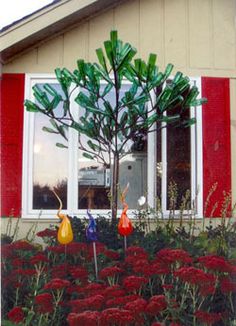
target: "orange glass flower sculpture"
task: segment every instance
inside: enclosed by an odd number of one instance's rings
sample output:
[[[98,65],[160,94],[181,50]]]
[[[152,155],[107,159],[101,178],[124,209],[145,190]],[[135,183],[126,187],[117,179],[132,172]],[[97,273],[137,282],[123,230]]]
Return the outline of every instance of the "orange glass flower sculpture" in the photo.
[[[128,191],[129,185],[128,183],[127,185],[123,192],[121,196],[121,200],[123,205],[123,210],[121,215],[120,220],[118,224],[118,231],[120,235],[124,236],[128,236],[132,233],[133,229],[132,223],[131,222],[127,215],[128,206],[126,202],[125,203],[125,198]]]
[[[73,233],[70,221],[66,215],[60,213],[62,208],[62,204],[61,200],[54,190],[53,192],[57,198],[60,204],[58,211],[57,216],[62,220],[59,227],[57,237],[59,243],[61,244],[65,244],[65,245],[73,241]]]

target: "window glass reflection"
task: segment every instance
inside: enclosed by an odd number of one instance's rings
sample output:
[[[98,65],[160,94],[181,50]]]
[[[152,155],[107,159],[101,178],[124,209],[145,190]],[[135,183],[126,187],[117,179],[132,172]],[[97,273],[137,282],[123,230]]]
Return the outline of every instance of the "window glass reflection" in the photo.
[[[167,205],[167,209],[180,209],[182,198],[186,195],[186,191],[191,191],[191,145],[190,128],[184,128],[182,127],[177,129],[173,125],[168,125],[167,128],[167,186],[169,190],[168,192]],[[189,118],[189,110],[185,110],[185,118]],[[176,198],[171,199],[172,195],[170,193],[175,193],[175,187],[176,189]],[[177,113],[173,111],[167,115],[171,116]],[[175,205],[175,207],[171,206]]]
[[[110,209],[110,202],[109,198],[111,182],[112,178],[111,171],[112,162],[109,159],[109,153],[103,153],[105,159],[108,164],[106,165],[97,161],[85,158],[82,154],[82,151],[79,151],[78,162],[78,209]],[[147,188],[147,154],[146,137],[142,136],[140,137],[136,137],[133,141],[127,142],[125,150],[130,152],[120,160],[120,165],[119,186],[122,191],[128,182],[130,186],[126,199],[126,200],[130,208],[134,209],[137,208],[137,201],[140,196],[145,195]],[[106,98],[113,106],[115,103],[114,93],[109,93]],[[120,96],[123,97],[124,93],[131,87],[128,83],[122,87]],[[79,141],[84,144],[88,141],[88,137],[81,135]],[[80,107],[80,116],[84,116],[84,110]],[[102,101],[98,104],[102,107]],[[121,204],[119,203],[118,207],[121,208]]]
[[[45,127],[53,128],[48,119],[45,115],[39,113],[35,115],[34,137],[33,170],[33,209],[57,209],[59,205],[57,200],[51,190],[54,189],[61,199],[63,203],[63,209],[67,209],[67,186],[68,164],[68,149],[60,148],[56,146],[56,143],[62,143],[64,139],[60,135],[43,131],[42,128]],[[58,92],[60,89],[58,84],[51,84]],[[62,112],[62,106],[56,109]],[[63,145],[68,145],[65,140]]]

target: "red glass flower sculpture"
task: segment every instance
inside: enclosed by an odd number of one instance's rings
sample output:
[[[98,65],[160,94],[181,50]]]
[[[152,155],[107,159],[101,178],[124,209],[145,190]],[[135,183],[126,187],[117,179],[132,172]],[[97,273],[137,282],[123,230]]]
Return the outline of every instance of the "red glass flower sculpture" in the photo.
[[[133,230],[133,227],[131,222],[127,215],[128,206],[126,202],[125,203],[125,198],[128,191],[129,185],[129,183],[124,190],[121,196],[121,200],[123,205],[123,209],[120,220],[118,224],[118,230],[119,234],[123,236],[127,236],[131,234]]]

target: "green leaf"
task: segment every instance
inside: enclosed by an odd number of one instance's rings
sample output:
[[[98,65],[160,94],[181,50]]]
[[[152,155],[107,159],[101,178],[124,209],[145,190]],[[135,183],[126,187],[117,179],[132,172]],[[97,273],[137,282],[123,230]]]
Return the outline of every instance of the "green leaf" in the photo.
[[[96,51],[96,52],[98,59],[99,62],[105,71],[107,75],[108,73],[108,71],[105,58],[103,52],[104,51],[100,48],[99,47]]]
[[[85,68],[84,70],[85,64],[84,60],[81,59],[77,61],[77,63],[79,74],[84,83],[86,82],[85,73]]]
[[[90,148],[94,151],[96,150],[95,146],[91,140],[88,140],[87,143]]]
[[[112,139],[112,135],[111,134],[110,129],[106,124],[102,129],[103,134],[105,138],[109,141]]]
[[[45,132],[54,133],[55,134],[59,134],[59,132],[47,127],[43,127],[42,130]]]
[[[82,92],[81,91],[75,99],[76,103],[77,103],[81,106],[85,108],[88,107],[94,107],[94,104],[87,95]]]
[[[115,64],[114,61],[113,52],[112,45],[111,41],[105,41],[104,44],[105,49],[107,57],[112,68],[113,66],[113,69]]]
[[[157,55],[152,53],[149,55],[148,64],[149,69],[153,69],[153,68],[155,65],[157,56],[155,56]]]
[[[147,127],[151,127],[153,124],[154,123],[159,120],[159,117],[157,113],[155,113],[153,114],[145,120],[145,124]]]
[[[61,135],[64,139],[68,140],[68,139],[65,132],[65,126],[64,125],[60,125],[59,127],[58,125],[58,130]]]
[[[123,53],[122,54],[122,58],[117,67],[117,71],[120,71],[123,67],[128,65],[129,61],[130,62],[137,52],[137,50],[135,48],[128,44],[125,44]]]
[[[104,105],[106,112],[106,116],[112,118],[114,115],[113,109],[109,101],[104,101]]]
[[[203,104],[207,103],[207,99],[205,98],[199,98],[201,99],[197,99],[191,102],[190,101],[190,106],[199,106]]]
[[[93,158],[95,157],[87,153],[83,152],[82,155],[86,158],[91,160],[95,159]]]
[[[61,95],[57,94],[59,93],[49,84],[47,83],[43,85],[43,87],[51,96],[56,97],[60,97],[61,99]]]
[[[161,111],[164,111],[168,104],[169,99],[170,100],[172,93],[173,90],[170,88],[168,87],[167,86],[161,94],[158,100],[158,101]]]
[[[66,68],[63,68],[62,71],[63,75],[67,78],[72,81],[76,80],[75,79],[74,75]]]
[[[56,68],[55,70],[55,74],[58,81],[60,81],[62,77],[61,70],[60,68]]]
[[[175,84],[179,82],[181,79],[183,75],[181,72],[177,72],[175,75],[174,79],[173,80],[174,85]]]
[[[167,101],[165,106],[165,103],[162,107],[162,112],[166,111],[167,110],[168,112],[173,109],[182,104],[184,99],[183,98],[181,95],[178,95],[178,96],[174,98],[168,102]]]
[[[116,30],[112,30],[110,33],[110,39],[113,46],[115,46],[118,38],[118,32]]]
[[[141,68],[142,62],[140,58],[136,59],[134,61],[134,68],[136,72],[139,77],[141,76]]]
[[[38,85],[37,84],[32,87],[33,91],[33,94],[37,101],[41,104],[42,104],[43,107],[47,109],[50,104],[50,102],[46,93],[42,91]]]
[[[166,123],[169,124],[167,123],[171,123],[177,121],[180,117],[180,116],[178,113],[177,115],[169,116],[162,116],[162,119],[161,120]]]
[[[25,100],[24,102],[24,106],[25,106],[27,111],[30,112],[38,112],[42,111],[35,103],[29,100]]]
[[[11,322],[12,321],[6,320],[2,320],[1,325],[4,326],[16,326],[16,324]],[[22,326],[22,323],[18,323],[17,325]]]
[[[189,119],[183,122],[182,125],[187,128],[196,123],[196,118],[192,118],[190,119]]]
[[[55,120],[51,118],[49,121],[54,128],[58,130],[59,126],[58,128],[58,125]]]
[[[112,83],[108,83],[105,87],[103,92],[101,96],[104,97],[110,92],[113,87],[113,84]]]
[[[174,66],[172,66],[174,65],[169,63],[166,68],[164,74],[164,78],[167,79],[170,75],[172,71]]]
[[[74,121],[73,120],[71,124],[71,128],[72,128],[80,132],[84,133],[84,128],[78,123]]]
[[[123,111],[122,117],[121,115],[120,122],[121,128],[123,128],[123,127],[127,121],[128,117],[128,113],[125,111],[124,113]]]
[[[147,67],[147,74],[148,80],[152,72],[155,67],[156,59],[156,54],[152,54],[152,52],[149,56]]]
[[[56,143],[56,146],[60,148],[68,148],[68,146],[63,145],[65,144],[60,143]]]
[[[185,101],[185,105],[184,103],[185,107],[191,106],[190,105],[190,103],[194,101],[197,97],[199,93],[199,91],[197,87],[195,86],[193,86],[190,91]]]

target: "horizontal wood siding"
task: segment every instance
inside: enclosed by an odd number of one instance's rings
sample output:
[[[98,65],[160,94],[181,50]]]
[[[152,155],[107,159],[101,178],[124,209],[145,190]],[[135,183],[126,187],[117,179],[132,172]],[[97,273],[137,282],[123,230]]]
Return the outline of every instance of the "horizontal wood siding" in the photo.
[[[70,31],[62,31],[61,35],[50,35],[48,40],[16,58],[11,62],[3,66],[3,72],[31,73],[36,72],[53,72],[56,66],[74,67],[78,58],[82,58],[92,61],[96,60],[95,49],[102,45],[103,41],[109,37],[109,31],[114,28],[118,30],[120,37],[125,41],[131,42],[139,50],[139,55],[146,58],[150,52],[158,53],[159,63],[162,69],[169,62],[173,63],[175,67],[190,75],[226,76],[228,77],[235,76],[236,64],[236,33],[235,22],[236,4],[235,0],[157,0],[129,0],[111,9],[102,12],[86,21],[78,22],[78,26],[73,26]]]

